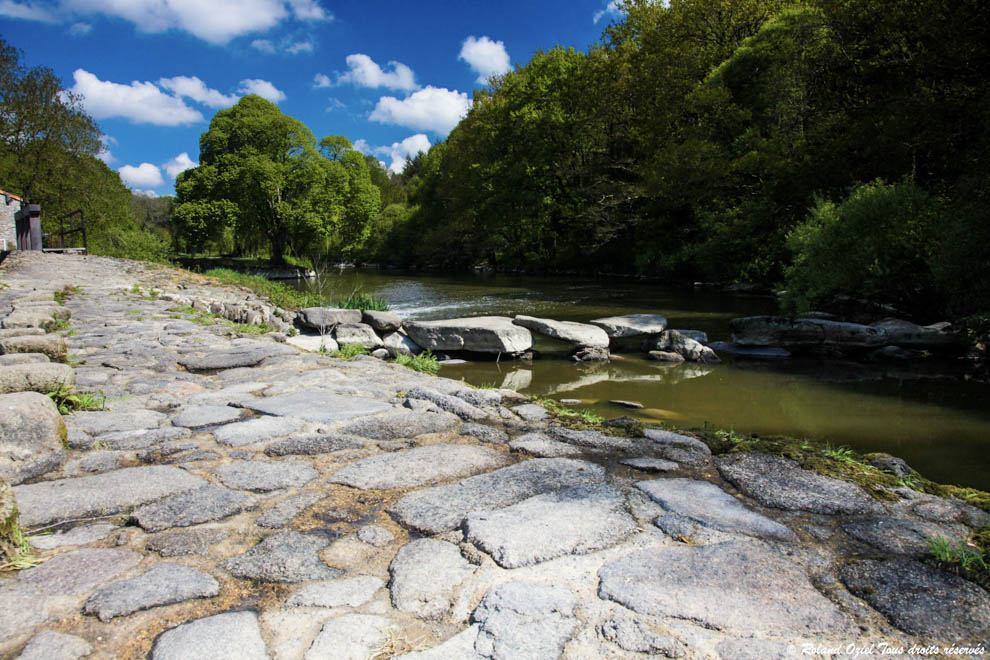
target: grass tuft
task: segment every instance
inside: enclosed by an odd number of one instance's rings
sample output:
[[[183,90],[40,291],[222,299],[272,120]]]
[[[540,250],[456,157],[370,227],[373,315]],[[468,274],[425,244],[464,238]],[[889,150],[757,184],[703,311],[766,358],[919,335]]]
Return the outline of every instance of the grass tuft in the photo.
[[[68,386],[63,383],[55,390],[45,393],[56,405],[60,414],[67,415],[77,411],[92,410],[101,410],[105,408],[106,397],[103,392],[97,393],[76,390],[72,387]]]
[[[8,561],[0,565],[0,572],[17,571],[32,568],[42,563],[42,560],[37,557],[18,524],[14,522],[10,531],[10,538],[17,550],[16,554]]]
[[[437,358],[433,355],[431,351],[427,351],[415,356],[403,354],[398,354],[395,359],[395,363],[406,367],[418,372],[427,373],[435,375],[440,370],[440,364]]]
[[[343,298],[337,299],[333,301],[332,306],[347,309],[371,310],[380,311],[389,311],[391,305],[386,299],[355,291]]]
[[[351,360],[359,355],[366,355],[371,354],[369,350],[359,344],[342,344],[337,351],[330,351],[323,347],[322,346],[320,352],[324,353],[336,358],[347,360]]]
[[[545,407],[562,425],[581,430],[587,428],[587,425],[601,425],[604,421],[604,417],[586,409],[569,408],[552,399],[536,397],[533,402]]]

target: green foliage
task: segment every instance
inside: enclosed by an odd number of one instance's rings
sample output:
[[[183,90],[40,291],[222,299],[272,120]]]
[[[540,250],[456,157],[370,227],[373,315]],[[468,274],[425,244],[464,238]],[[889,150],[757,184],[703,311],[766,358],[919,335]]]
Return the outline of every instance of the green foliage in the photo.
[[[566,425],[573,426],[572,422],[577,422],[585,424],[598,425],[605,421],[603,417],[587,409],[582,409],[567,407],[550,398],[534,397],[534,403],[546,408],[548,412]]]
[[[207,271],[203,274],[217,279],[222,284],[241,286],[269,299],[273,304],[284,309],[293,310],[313,306],[319,306],[323,304],[319,296],[308,292],[301,292],[277,282],[272,281],[260,276],[248,275],[224,268],[216,268]]]
[[[395,358],[395,363],[409,368],[418,372],[427,373],[435,375],[440,370],[440,364],[437,358],[430,351],[426,351],[415,356],[399,353]]]
[[[16,553],[7,561],[0,565],[0,572],[25,570],[37,566],[43,561],[35,555],[34,550],[28,542],[22,530],[17,522],[13,522],[11,528],[5,531],[9,532],[9,540],[16,549]]]
[[[72,387],[62,384],[55,390],[51,391],[46,394],[57,406],[60,414],[67,415],[77,411],[94,410],[101,410],[105,408],[106,397],[101,391],[99,394],[76,390]]]
[[[366,348],[359,344],[341,344],[338,350],[332,351],[326,350],[326,347],[321,347],[320,352],[326,353],[332,357],[338,358],[346,360],[350,360],[359,355],[367,355],[371,352]]]
[[[390,310],[390,303],[385,299],[356,291],[343,298],[336,299],[332,302],[332,306],[347,309],[386,311]]]

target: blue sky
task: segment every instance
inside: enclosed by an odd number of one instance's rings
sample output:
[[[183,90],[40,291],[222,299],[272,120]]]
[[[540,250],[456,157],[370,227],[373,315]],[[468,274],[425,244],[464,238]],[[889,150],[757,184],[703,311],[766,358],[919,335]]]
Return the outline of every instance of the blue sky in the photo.
[[[396,170],[407,156],[443,139],[467,109],[474,90],[483,87],[486,76],[526,62],[536,50],[561,45],[583,50],[599,39],[604,26],[619,17],[615,0],[539,0],[532,2],[453,0],[430,2],[333,0],[0,0],[0,34],[9,44],[23,49],[27,66],[50,66],[68,88],[83,96],[83,105],[104,131],[106,147],[101,156],[135,190],[172,195],[175,175],[198,161],[198,141],[216,110],[231,105],[244,93],[257,93],[277,103],[283,112],[303,121],[318,137],[339,133]]]

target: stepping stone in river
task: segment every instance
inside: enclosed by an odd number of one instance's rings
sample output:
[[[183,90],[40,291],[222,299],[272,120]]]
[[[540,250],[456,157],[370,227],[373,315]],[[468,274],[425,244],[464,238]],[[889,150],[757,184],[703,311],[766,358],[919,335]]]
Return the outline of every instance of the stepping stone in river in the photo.
[[[124,616],[143,609],[182,602],[196,598],[208,598],[219,594],[219,584],[212,576],[187,566],[173,563],[159,563],[141,575],[134,578],[113,583],[102,588],[89,598],[84,608],[84,613],[96,615],[101,621],[106,622],[117,616]]]
[[[573,459],[558,458],[554,459],[535,459],[472,477],[451,484],[408,493],[388,510],[400,524],[420,533],[434,534],[457,527],[468,513],[475,511],[490,511],[511,505],[538,494],[568,488],[602,483],[605,478],[604,469],[594,464]]]
[[[246,408],[265,414],[286,417],[292,417],[316,423],[330,423],[391,410],[392,406],[387,403],[371,399],[334,394],[317,390],[308,390],[259,399],[244,403]]]
[[[327,566],[318,559],[317,553],[329,544],[329,540],[323,536],[307,535],[294,531],[284,531],[269,536],[249,550],[222,563],[222,567],[236,577],[245,578],[266,582],[277,582],[292,583],[310,580],[322,580],[335,578],[344,575],[342,571]]]
[[[588,324],[517,315],[514,319],[513,323],[543,335],[564,341],[576,346],[588,347],[609,348],[609,335],[602,328]]]
[[[458,547],[448,542],[434,539],[420,539],[411,542],[402,547],[393,560],[389,568],[391,578],[389,584],[393,604],[398,610],[411,613],[422,619],[441,619],[449,609],[456,587],[477,569],[462,556]]]
[[[292,486],[302,486],[318,476],[318,473],[309,462],[301,460],[285,460],[272,462],[244,461],[219,466],[212,471],[223,484],[233,489],[266,492]]]
[[[252,610],[219,614],[185,623],[161,634],[156,641],[151,654],[152,660],[268,660],[269,656],[263,639],[256,614]]]
[[[255,498],[215,485],[211,484],[201,488],[169,497],[161,501],[140,507],[132,516],[145,531],[155,532],[174,527],[184,527],[222,519],[256,506]]]
[[[504,466],[508,460],[504,455],[489,448],[470,445],[435,444],[392,453],[374,456],[357,461],[335,472],[330,479],[330,483],[338,483],[365,490],[403,488],[434,484]]]

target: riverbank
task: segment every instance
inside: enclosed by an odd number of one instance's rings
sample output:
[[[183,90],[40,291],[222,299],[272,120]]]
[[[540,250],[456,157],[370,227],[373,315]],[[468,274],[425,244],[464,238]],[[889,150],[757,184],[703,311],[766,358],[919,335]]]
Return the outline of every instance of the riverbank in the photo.
[[[695,658],[800,657],[802,648],[984,644],[990,629],[990,597],[984,589],[930,556],[928,539],[939,535],[959,547],[990,521],[990,514],[953,493],[981,503],[971,492],[927,492],[911,479],[870,466],[876,482],[859,484],[818,474],[731,435],[706,437],[636,426],[575,425],[511,390],[473,388],[363,355],[349,361],[297,350],[280,333],[249,335],[237,326],[178,308],[170,297],[232,301],[246,296],[182,271],[102,258],[16,254],[0,267],[0,304],[12,307],[75,284],[81,290],[65,299],[68,355],[78,389],[105,393],[107,409],[64,415],[68,445],[51,470],[13,486],[21,521],[42,565],[0,577],[0,656],[14,655],[26,645],[49,657],[55,644],[92,651],[89,657],[178,658],[198,653],[245,658],[359,657],[464,658],[525,657],[634,657],[639,653]],[[829,459],[858,472],[848,455]]]

